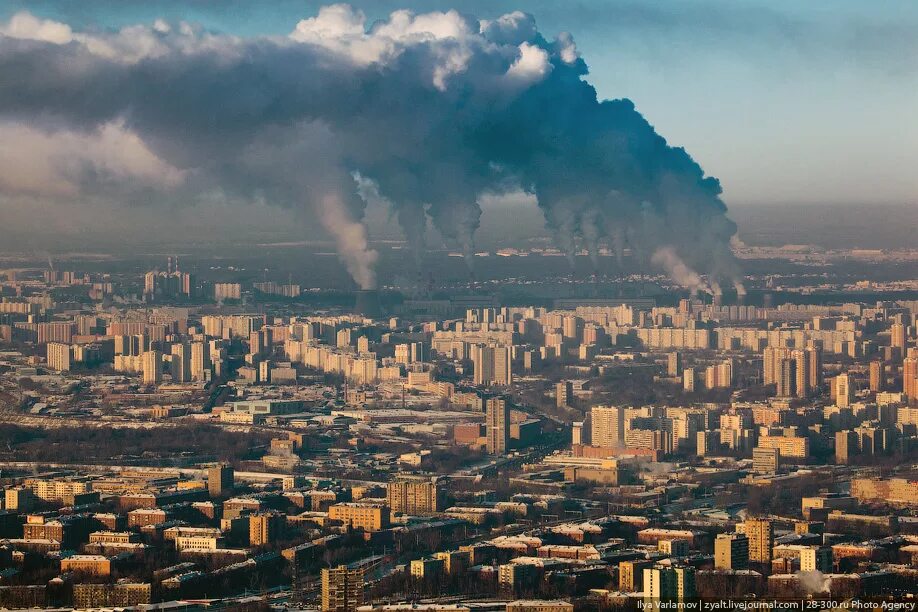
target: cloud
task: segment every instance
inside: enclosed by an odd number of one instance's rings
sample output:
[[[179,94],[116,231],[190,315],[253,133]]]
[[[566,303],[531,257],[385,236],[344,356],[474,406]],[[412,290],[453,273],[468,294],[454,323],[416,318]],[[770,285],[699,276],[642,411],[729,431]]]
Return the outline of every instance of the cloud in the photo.
[[[21,123],[0,122],[0,192],[42,196],[77,196],[88,182],[99,185],[109,183],[130,183],[136,186],[170,190],[181,185],[187,173],[173,167],[156,156],[136,134],[126,129],[121,121],[112,121],[86,133],[65,129],[46,131]]]
[[[519,46],[520,52],[520,56],[510,67],[507,72],[507,76],[515,80],[525,83],[540,81],[550,72],[552,67],[550,61],[549,54],[544,50],[534,45],[524,42]]]
[[[73,40],[73,33],[70,27],[65,24],[49,20],[40,19],[27,12],[20,12],[12,16],[5,25],[0,26],[0,34],[11,38],[40,41],[56,44],[67,44]]]
[[[600,100],[587,79],[587,67],[569,33],[550,38],[539,32],[532,16],[517,12],[486,21],[453,10],[417,14],[403,9],[369,26],[365,14],[347,5],[331,5],[300,21],[287,37],[240,37],[208,32],[188,24],[157,21],[110,31],[85,32],[20,13],[0,28],[0,124],[25,145],[23,159],[0,174],[0,191],[52,197],[142,201],[172,208],[219,192],[233,202],[262,202],[303,211],[304,218],[315,220],[334,238],[342,261],[361,288],[375,285],[375,256],[363,218],[367,198],[388,202],[416,253],[421,252],[428,219],[447,242],[472,255],[481,213],[481,195],[522,191],[534,196],[559,246],[571,256],[581,244],[595,257],[602,242],[630,246],[647,265],[662,265],[680,279],[702,274],[733,280],[738,272],[728,245],[735,229],[720,198],[720,186],[683,149],[670,146],[628,100]],[[661,250],[673,258],[653,258]]]

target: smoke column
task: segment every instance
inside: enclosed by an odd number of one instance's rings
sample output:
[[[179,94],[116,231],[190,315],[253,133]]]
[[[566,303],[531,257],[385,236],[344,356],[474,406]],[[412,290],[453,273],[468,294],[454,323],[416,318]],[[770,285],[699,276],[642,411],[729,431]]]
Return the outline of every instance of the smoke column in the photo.
[[[587,79],[588,69],[569,33],[548,37],[539,32],[532,16],[517,11],[489,21],[452,11],[417,14],[403,9],[370,26],[364,14],[346,5],[331,5],[295,24],[287,37],[241,37],[209,32],[190,24],[158,21],[113,31],[81,31],[22,12],[0,27],[0,139],[16,139],[18,166],[0,169],[0,192],[60,200],[61,206],[74,197],[172,207],[217,195],[237,203],[260,202],[300,209],[332,235],[341,259],[360,288],[374,287],[376,258],[363,219],[366,202],[377,199],[391,208],[420,266],[428,219],[449,244],[461,249],[471,266],[482,194],[522,190],[535,196],[558,246],[571,260],[581,247],[587,250],[595,268],[600,247],[613,247],[619,263],[626,246],[643,265],[660,268],[693,292],[739,282],[739,269],[729,244],[737,229],[727,216],[718,180],[707,175],[684,149],[669,145],[627,99],[601,100]]]

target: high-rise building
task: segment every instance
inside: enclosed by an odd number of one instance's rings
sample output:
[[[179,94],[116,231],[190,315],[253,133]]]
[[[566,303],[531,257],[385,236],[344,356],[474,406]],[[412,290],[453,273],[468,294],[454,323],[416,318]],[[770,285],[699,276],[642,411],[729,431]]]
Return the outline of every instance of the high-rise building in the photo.
[[[512,381],[512,356],[510,347],[494,346],[479,346],[472,347],[471,354],[474,370],[474,381],[476,385],[510,385]]]
[[[642,591],[644,586],[643,580],[644,570],[653,567],[655,561],[648,559],[619,561],[619,590],[623,592],[635,592]]]
[[[589,425],[585,422],[572,422],[572,445],[585,445],[590,443]]]
[[[895,348],[901,348],[904,352],[907,342],[907,326],[901,323],[895,323],[890,328],[890,345]]]
[[[241,285],[238,283],[214,283],[214,300],[221,301],[228,299],[234,299],[236,300],[241,299]]]
[[[797,360],[792,358],[782,358],[779,363],[778,369],[780,373],[776,380],[776,389],[778,397],[791,397],[797,394]]]
[[[573,397],[573,383],[570,381],[561,381],[556,384],[556,405],[560,408],[570,407]]]
[[[811,546],[802,549],[800,552],[800,570],[803,572],[817,571],[830,574],[833,570],[833,552],[831,547],[827,546]]]
[[[733,361],[728,359],[719,364],[708,366],[705,370],[705,385],[707,389],[722,388],[728,388],[732,386],[733,382]]]
[[[872,361],[869,365],[869,389],[873,392],[880,392],[884,391],[885,386],[886,372],[885,362],[880,361]]]
[[[807,397],[813,395],[822,385],[823,370],[822,359],[822,350],[819,342],[812,342],[808,347],[793,350],[787,347],[779,346],[767,346],[763,352],[763,384],[769,385],[775,384],[777,395],[783,397]]]
[[[757,563],[770,563],[772,558],[773,538],[773,527],[771,521],[767,519],[748,519],[737,525],[737,532],[745,534],[748,540],[749,561]]]
[[[350,569],[346,566],[340,564],[337,568],[329,569],[322,569],[321,575],[322,587],[322,612],[354,612],[365,603],[365,586],[364,569]]]
[[[284,515],[276,512],[263,512],[249,515],[249,545],[254,547],[266,545],[271,543],[277,539],[282,530],[286,520]]]
[[[745,534],[737,533],[724,533],[717,536],[714,544],[715,568],[732,570],[747,569],[749,560],[749,540]]]
[[[203,342],[191,342],[190,369],[191,379],[195,381],[206,381],[211,370],[210,349],[210,344]]]
[[[689,566],[657,566],[643,570],[644,599],[653,600],[684,600],[696,597],[694,568]]]
[[[780,448],[767,448],[757,447],[753,449],[753,472],[764,474],[773,474],[777,472],[780,462]]]
[[[687,368],[683,370],[683,390],[687,392],[694,392],[695,390],[696,377],[695,376],[695,370],[692,368]]]
[[[591,427],[591,445],[609,448],[621,447],[624,443],[625,435],[625,408],[620,406],[593,406],[590,413]]]
[[[170,371],[173,382],[187,382],[191,381],[191,352],[190,345],[183,343],[172,344],[171,350]]]
[[[835,433],[835,462],[838,464],[844,464],[848,463],[851,457],[859,452],[859,436],[853,430],[843,430]]]
[[[393,512],[403,513],[411,515],[422,515],[433,514],[442,510],[442,489],[435,481],[427,478],[401,478],[387,484],[387,504]]]
[[[821,367],[821,359],[817,350],[813,348],[803,349],[791,351],[791,359],[793,362],[792,372],[784,372],[784,361],[782,361],[782,378],[793,376],[793,389],[791,393],[779,393],[779,395],[806,397],[812,395],[815,391],[813,369]],[[786,381],[781,382],[787,385]]]
[[[234,487],[234,471],[232,467],[228,465],[218,465],[208,468],[208,488],[209,492],[212,497],[219,497]]]
[[[835,389],[835,402],[838,407],[846,407],[850,406],[854,399],[854,388],[852,379],[846,372],[837,376],[834,381]]]
[[[682,354],[678,352],[673,352],[668,354],[667,361],[667,375],[670,377],[677,377],[681,376],[683,367],[682,360]]]
[[[777,386],[782,375],[781,361],[785,359],[789,359],[791,356],[790,348],[782,347],[767,346],[763,352],[763,384],[768,385],[775,384]]]
[[[407,365],[413,363],[426,361],[426,354],[425,345],[420,342],[415,342],[406,344],[399,344],[395,346],[395,362]]]
[[[47,364],[49,369],[61,372],[66,372],[70,371],[72,363],[72,349],[70,344],[53,342],[47,344]]]
[[[902,369],[903,375],[903,392],[910,402],[918,399],[918,349],[909,349],[907,356],[903,361],[903,365]]]
[[[389,527],[390,519],[390,510],[387,505],[376,503],[343,502],[329,506],[329,519],[340,521],[349,529],[361,529],[367,532],[378,531]]]
[[[158,351],[148,351],[143,353],[142,357],[143,373],[143,380],[144,384],[155,384],[162,381],[162,363],[163,365],[162,353]]]
[[[822,387],[824,378],[823,369],[823,360],[821,344],[817,343],[815,345],[807,347],[804,351],[804,355],[806,366],[805,373],[807,384],[806,390],[807,396],[812,395]]]
[[[510,407],[508,402],[502,398],[495,397],[488,399],[486,407],[486,424],[487,452],[494,455],[503,455],[508,451],[510,444]]]

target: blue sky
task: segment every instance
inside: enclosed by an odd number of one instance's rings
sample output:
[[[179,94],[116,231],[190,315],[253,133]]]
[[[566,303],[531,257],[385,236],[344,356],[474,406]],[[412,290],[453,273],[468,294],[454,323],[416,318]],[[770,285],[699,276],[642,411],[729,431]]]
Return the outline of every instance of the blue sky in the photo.
[[[532,12],[545,35],[570,30],[591,70],[590,80],[605,98],[629,97],[670,143],[683,146],[725,186],[724,199],[732,206],[769,203],[918,203],[918,50],[918,3],[913,0],[856,1],[716,0],[526,0],[398,1],[373,0],[350,2],[374,19],[400,7],[421,11],[453,8],[485,18],[513,10]],[[0,20],[20,10],[66,22],[77,28],[109,28],[161,18],[196,22],[211,29],[243,35],[284,34],[326,2],[279,0],[119,0],[99,1],[7,0],[0,5]]]

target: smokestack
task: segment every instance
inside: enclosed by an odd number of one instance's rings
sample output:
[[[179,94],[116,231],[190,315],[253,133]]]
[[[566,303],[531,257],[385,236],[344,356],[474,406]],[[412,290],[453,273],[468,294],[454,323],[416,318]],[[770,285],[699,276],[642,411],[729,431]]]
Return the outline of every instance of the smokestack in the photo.
[[[362,290],[357,291],[354,311],[357,314],[373,319],[378,318],[382,316],[382,309],[378,290],[372,289]]]

